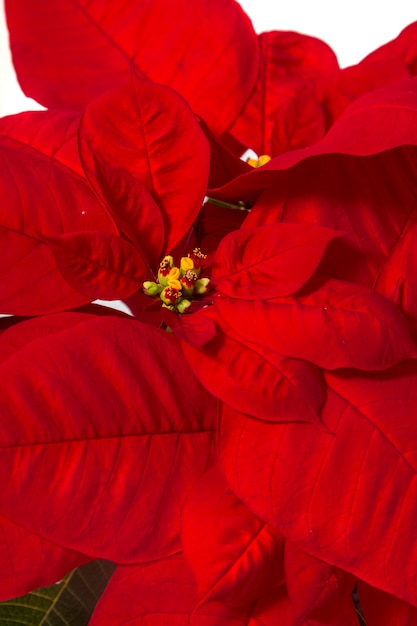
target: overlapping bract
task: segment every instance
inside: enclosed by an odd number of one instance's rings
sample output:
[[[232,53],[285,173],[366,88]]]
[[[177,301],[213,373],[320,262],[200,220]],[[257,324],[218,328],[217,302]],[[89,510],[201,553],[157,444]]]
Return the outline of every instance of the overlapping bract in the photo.
[[[170,624],[276,626],[357,626],[352,593],[356,587],[368,625],[412,626],[417,614],[416,543],[416,365],[415,226],[417,150],[417,97],[415,25],[352,69],[340,70],[331,50],[320,41],[293,33],[269,33],[256,37],[246,16],[235,2],[151,3],[127,0],[117,5],[76,0],[33,6],[24,0],[6,2],[16,69],[25,90],[53,109],[0,119],[0,142],[2,205],[1,312],[16,315],[2,321],[0,336],[1,402],[0,436],[3,489],[0,496],[0,525],[5,566],[0,577],[0,598],[8,598],[49,582],[90,558],[107,558],[119,564],[90,624]],[[160,311],[140,293],[142,280],[155,281],[160,259],[168,253],[183,257],[196,246],[207,245],[206,267],[214,287],[182,316],[171,310]],[[136,319],[87,305],[96,298],[128,300]],[[235,156],[246,148],[271,151],[272,161],[254,171]],[[201,207],[206,192],[211,201]]]

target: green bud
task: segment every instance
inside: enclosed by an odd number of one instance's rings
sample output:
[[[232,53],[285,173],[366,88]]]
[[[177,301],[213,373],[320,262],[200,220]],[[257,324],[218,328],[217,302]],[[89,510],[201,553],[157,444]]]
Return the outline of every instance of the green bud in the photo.
[[[176,308],[179,313],[183,313],[191,306],[191,302],[188,300],[184,298],[183,298],[177,303]]]
[[[196,281],[194,287],[194,294],[198,295],[202,295],[206,293],[210,288],[210,279],[208,278],[201,278]]]
[[[154,282],[150,281],[145,281],[143,284],[143,290],[146,296],[155,296],[159,295],[162,290],[162,286]]]

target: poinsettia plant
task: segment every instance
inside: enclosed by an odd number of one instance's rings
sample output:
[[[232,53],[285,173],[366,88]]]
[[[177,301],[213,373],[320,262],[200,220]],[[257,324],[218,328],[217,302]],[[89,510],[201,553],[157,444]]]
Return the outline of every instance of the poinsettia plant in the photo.
[[[297,33],[273,32],[256,35],[248,18],[234,0],[156,1],[42,0],[5,0],[13,58],[22,89],[48,109],[0,119],[1,311],[0,362],[2,382],[0,523],[2,564],[0,596],[3,601],[57,581],[71,570],[94,559],[106,559],[118,565],[91,618],[90,625],[147,624],[349,626],[358,625],[358,599],[368,626],[409,626],[417,621],[416,449],[417,373],[416,207],[417,201],[417,69],[416,24],[354,67],[342,70],[327,44]],[[96,300],[122,300],[129,306],[130,315],[96,304]],[[260,157],[249,163],[239,158],[249,147]]]

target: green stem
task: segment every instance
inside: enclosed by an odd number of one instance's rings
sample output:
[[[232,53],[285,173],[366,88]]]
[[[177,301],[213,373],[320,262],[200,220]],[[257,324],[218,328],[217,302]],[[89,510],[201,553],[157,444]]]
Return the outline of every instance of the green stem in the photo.
[[[238,202],[238,204],[234,204],[219,200],[207,197],[205,204],[209,203],[222,207],[237,210],[248,210],[249,208],[247,204],[241,201]]]

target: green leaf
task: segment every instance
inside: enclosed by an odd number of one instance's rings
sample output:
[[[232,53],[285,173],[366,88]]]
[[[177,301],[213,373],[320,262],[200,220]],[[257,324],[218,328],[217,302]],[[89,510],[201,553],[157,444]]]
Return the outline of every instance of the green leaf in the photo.
[[[86,564],[68,574],[63,581],[54,585],[37,590],[16,599],[0,603],[0,625],[19,626],[86,626],[98,600],[106,587],[116,566],[110,562],[97,560]]]

